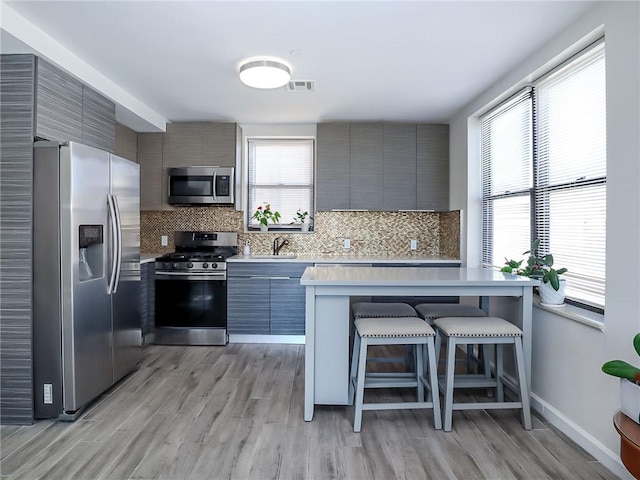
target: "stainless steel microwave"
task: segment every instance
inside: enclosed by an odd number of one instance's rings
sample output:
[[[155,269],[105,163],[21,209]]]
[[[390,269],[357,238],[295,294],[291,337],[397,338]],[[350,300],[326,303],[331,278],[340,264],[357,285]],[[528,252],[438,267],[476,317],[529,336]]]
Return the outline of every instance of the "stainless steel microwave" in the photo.
[[[168,203],[176,205],[195,205],[228,204],[234,204],[234,167],[204,166],[170,168],[168,172]]]

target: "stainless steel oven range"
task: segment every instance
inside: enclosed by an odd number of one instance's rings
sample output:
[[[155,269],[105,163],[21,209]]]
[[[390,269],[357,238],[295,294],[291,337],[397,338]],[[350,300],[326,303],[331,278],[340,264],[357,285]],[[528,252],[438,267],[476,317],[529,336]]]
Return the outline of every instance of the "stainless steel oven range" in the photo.
[[[226,345],[228,341],[227,330],[227,292],[226,259],[237,253],[237,233],[233,232],[174,232],[175,252],[156,258],[155,291],[155,328],[154,343],[174,345]]]

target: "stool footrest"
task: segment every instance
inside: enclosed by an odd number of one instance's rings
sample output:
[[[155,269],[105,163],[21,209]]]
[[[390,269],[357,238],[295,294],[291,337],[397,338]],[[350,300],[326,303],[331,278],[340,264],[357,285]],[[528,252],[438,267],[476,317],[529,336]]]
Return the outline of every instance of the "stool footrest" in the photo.
[[[402,402],[398,403],[367,403],[362,405],[362,411],[381,410],[411,409],[429,409],[433,408],[433,402]]]
[[[481,402],[479,403],[452,403],[453,410],[471,410],[494,409],[522,409],[522,402]]]

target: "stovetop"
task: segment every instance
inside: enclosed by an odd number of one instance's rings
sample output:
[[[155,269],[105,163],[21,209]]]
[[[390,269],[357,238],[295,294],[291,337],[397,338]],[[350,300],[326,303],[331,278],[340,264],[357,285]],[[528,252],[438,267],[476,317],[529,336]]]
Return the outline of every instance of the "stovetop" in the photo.
[[[175,232],[174,237],[176,242],[175,251],[156,258],[156,271],[176,271],[205,272],[226,271],[226,258],[237,254],[237,234],[233,232]]]

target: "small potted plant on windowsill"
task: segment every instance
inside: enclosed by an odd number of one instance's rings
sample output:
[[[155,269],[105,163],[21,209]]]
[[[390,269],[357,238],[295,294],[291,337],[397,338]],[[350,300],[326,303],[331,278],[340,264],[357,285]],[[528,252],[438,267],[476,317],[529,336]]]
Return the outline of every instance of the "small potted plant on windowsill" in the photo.
[[[538,256],[538,250],[540,243],[540,239],[535,239],[529,251],[523,253],[523,255],[529,254],[526,266],[522,267],[523,260],[519,261],[506,259],[506,264],[500,271],[542,280],[542,284],[538,288],[540,295],[542,304],[548,306],[564,306],[564,302],[566,285],[566,280],[558,278],[560,275],[567,272],[567,268],[553,269],[554,262],[553,255],[549,254],[542,256]]]
[[[310,223],[309,220],[313,218],[309,216],[309,215],[308,211],[303,211],[299,208],[296,213],[296,218],[295,216],[294,221],[295,223],[299,223],[301,227],[301,231],[305,232],[309,231],[309,227]]]
[[[621,411],[635,422],[640,424],[640,369],[622,360],[611,360],[602,365],[602,371],[609,375],[620,378]],[[633,344],[636,352],[640,357],[640,332],[633,338]]]
[[[260,230],[265,232],[268,231],[268,223],[270,220],[273,224],[278,223],[281,216],[279,212],[271,210],[270,204],[266,203],[265,206],[259,205],[253,215],[251,219],[257,219],[260,225]]]

